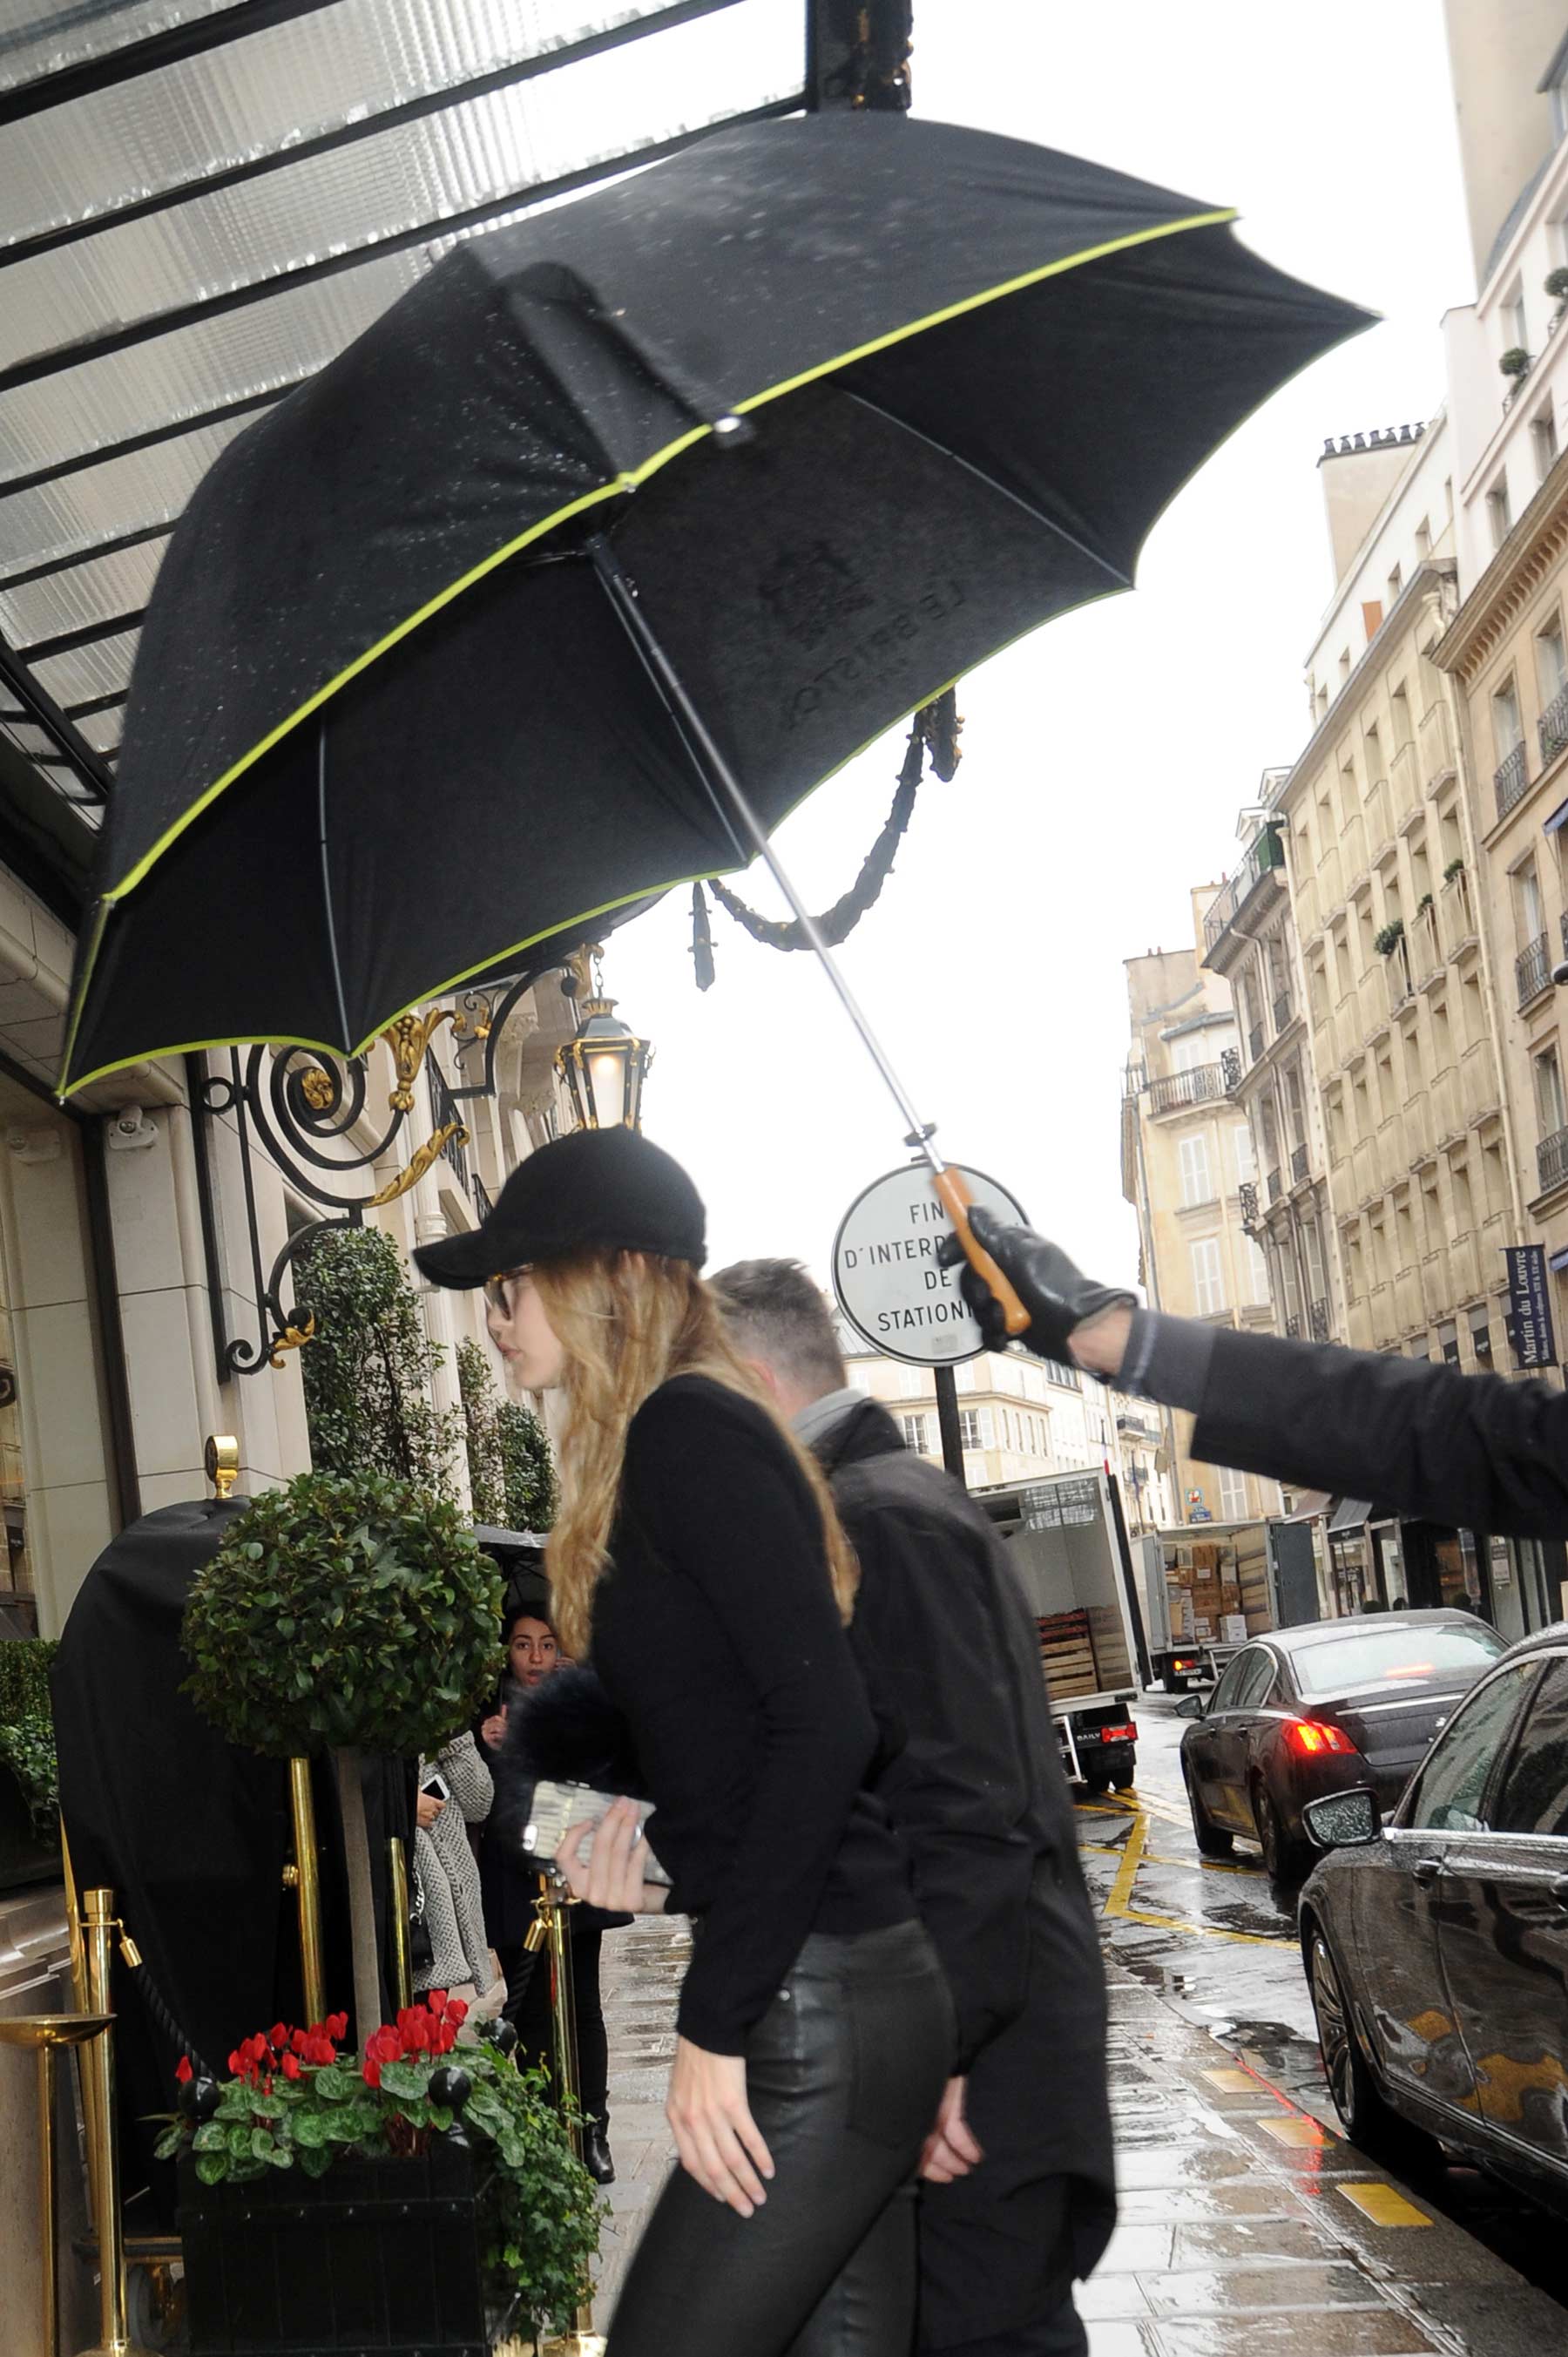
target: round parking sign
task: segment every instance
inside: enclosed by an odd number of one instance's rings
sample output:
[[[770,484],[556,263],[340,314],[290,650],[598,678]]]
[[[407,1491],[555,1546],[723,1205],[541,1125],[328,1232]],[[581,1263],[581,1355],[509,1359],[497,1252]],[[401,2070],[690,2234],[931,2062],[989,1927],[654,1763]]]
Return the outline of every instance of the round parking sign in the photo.
[[[862,1191],[843,1219],[833,1248],[832,1276],[837,1302],[853,1329],[874,1350],[911,1363],[929,1366],[950,1365],[980,1354],[986,1348],[977,1323],[963,1301],[957,1270],[940,1266],[937,1247],[951,1232],[951,1222],[931,1188],[929,1166],[922,1160],[884,1176]],[[955,1164],[975,1204],[1011,1222],[1026,1223],[1023,1209],[1003,1187],[982,1173]]]

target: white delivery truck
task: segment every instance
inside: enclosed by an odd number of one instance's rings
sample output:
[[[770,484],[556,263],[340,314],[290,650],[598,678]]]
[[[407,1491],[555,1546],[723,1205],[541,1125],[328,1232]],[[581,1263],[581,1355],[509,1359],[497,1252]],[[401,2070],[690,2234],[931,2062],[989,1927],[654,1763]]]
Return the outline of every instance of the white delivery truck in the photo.
[[[1134,1542],[1144,1622],[1148,1634],[1151,1678],[1174,1694],[1212,1681],[1242,1642],[1270,1630],[1316,1621],[1320,1613],[1311,1524],[1277,1519],[1189,1524],[1151,1533]]]
[[[1061,1474],[973,1494],[999,1529],[1039,1632],[1042,1666],[1069,1780],[1098,1790],[1129,1788],[1134,1781],[1137,1732],[1133,1706],[1149,1674],[1142,1618],[1117,1481],[1106,1471]]]

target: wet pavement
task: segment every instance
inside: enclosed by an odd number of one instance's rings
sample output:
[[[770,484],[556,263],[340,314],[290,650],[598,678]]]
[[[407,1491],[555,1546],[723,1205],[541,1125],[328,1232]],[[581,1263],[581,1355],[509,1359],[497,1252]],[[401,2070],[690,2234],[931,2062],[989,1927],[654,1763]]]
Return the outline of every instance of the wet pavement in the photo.
[[[1081,1802],[1079,1819],[1083,1857],[1104,1931],[1112,2012],[1111,2063],[1122,2221],[1100,2271],[1079,2293],[1094,2357],[1511,2357],[1568,2351],[1568,2271],[1563,2229],[1471,2170],[1434,2169],[1429,2180],[1402,2184],[1341,2138],[1324,2084],[1291,1916],[1245,1851],[1223,1865],[1197,1858],[1181,1786],[1173,1706],[1144,1698],[1137,1793]],[[673,2004],[687,1953],[684,1926],[650,1918],[605,1942],[605,1999],[611,2055],[611,2139],[618,2171],[603,2250],[596,2322],[604,2330],[627,2259],[672,2157],[661,2104],[673,2040]]]

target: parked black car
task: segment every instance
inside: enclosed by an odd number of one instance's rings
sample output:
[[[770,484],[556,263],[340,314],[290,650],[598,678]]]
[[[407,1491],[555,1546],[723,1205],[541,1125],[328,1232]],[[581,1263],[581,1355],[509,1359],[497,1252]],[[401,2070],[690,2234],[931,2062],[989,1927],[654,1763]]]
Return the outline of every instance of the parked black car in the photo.
[[[1348,2135],[1361,2145],[1389,2144],[1391,2131],[1425,2131],[1568,2215],[1568,1623],[1516,1645],[1472,1691],[1432,1749],[1384,1829],[1376,1796],[1367,1790],[1316,1803],[1309,1813],[1313,1838],[1338,1844],[1311,1875],[1301,1898],[1300,1932],[1329,2087]]]
[[[1502,1641],[1487,1625],[1463,1611],[1427,1610],[1305,1624],[1254,1640],[1231,1660],[1208,1701],[1189,1696],[1178,1712],[1197,1721],[1183,1735],[1181,1762],[1198,1849],[1208,1857],[1227,1856],[1237,1835],[1259,1841],[1270,1878],[1284,1883],[1301,1878],[1312,1858],[1301,1814],[1305,1803],[1324,1793],[1365,1785],[1391,1809],[1431,1742],[1469,1688],[1504,1649]]]

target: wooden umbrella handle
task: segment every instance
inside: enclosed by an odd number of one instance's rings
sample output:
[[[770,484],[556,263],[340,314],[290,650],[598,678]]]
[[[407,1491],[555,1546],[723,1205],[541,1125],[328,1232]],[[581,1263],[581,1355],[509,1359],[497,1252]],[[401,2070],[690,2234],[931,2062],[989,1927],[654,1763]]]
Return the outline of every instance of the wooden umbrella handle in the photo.
[[[1031,1323],[1029,1312],[994,1259],[980,1244],[972,1232],[967,1213],[973,1198],[961,1175],[950,1166],[932,1177],[932,1188],[947,1211],[971,1266],[988,1287],[1003,1311],[1004,1329],[1010,1338],[1026,1332]]]

